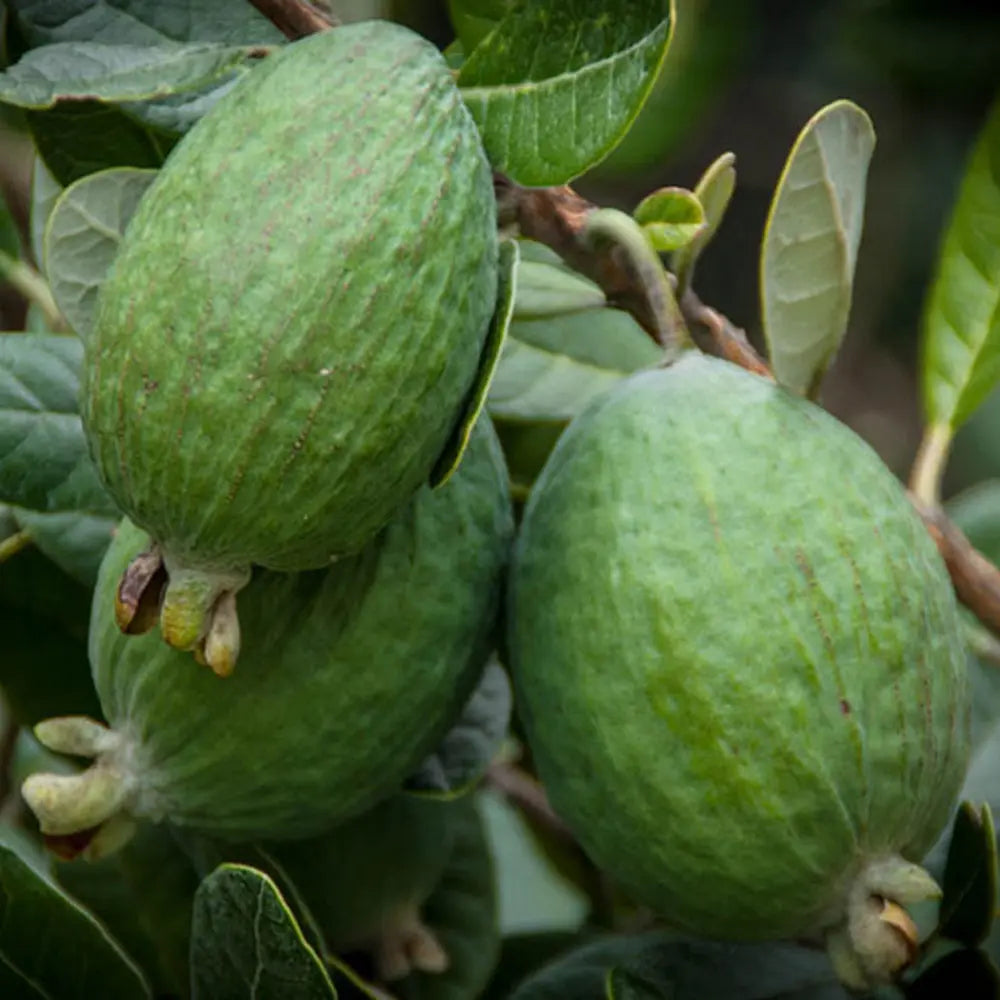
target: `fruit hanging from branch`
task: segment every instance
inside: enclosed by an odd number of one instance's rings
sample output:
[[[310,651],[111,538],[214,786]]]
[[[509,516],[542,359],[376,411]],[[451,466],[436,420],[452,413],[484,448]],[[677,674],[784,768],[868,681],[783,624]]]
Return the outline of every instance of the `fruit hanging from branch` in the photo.
[[[857,988],[886,981],[912,959],[916,933],[903,907],[938,890],[918,864],[946,825],[964,777],[968,756],[969,694],[956,601],[941,559],[902,487],[871,449],[822,409],[726,362],[689,352],[670,367],[631,376],[581,414],[560,439],[529,500],[516,548],[509,599],[509,646],[520,705],[537,765],[552,801],[597,863],[676,926],[699,936],[738,940],[824,936],[841,978]]]
[[[320,568],[365,546],[426,480],[459,420],[479,369],[497,291],[498,247],[492,177],[475,127],[441,55],[424,39],[398,25],[373,21],[311,36],[268,57],[185,135],[140,203],[100,295],[86,359],[81,415],[102,481],[126,515],[151,534],[151,550],[126,572],[116,600],[120,626],[141,632],[160,620],[164,639],[177,649],[194,650],[220,674],[232,670],[240,644],[235,595],[248,582],[252,563],[283,572]]]

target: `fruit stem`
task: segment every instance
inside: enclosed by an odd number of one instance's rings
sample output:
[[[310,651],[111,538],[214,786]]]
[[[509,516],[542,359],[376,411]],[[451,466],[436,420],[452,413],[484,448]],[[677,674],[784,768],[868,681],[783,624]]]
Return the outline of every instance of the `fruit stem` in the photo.
[[[0,541],[0,564],[1,564],[29,546],[33,540],[29,531],[25,529],[17,532],[7,537]]]
[[[927,505],[935,507],[940,505],[940,486],[952,439],[952,430],[948,425],[935,424],[927,427],[915,458],[910,477],[910,490]]]
[[[583,234],[585,242],[595,249],[608,244],[637,284],[642,288],[651,307],[656,327],[656,338],[661,345],[670,350],[691,349],[694,344],[675,296],[672,283],[657,252],[640,226],[631,216],[619,210],[603,208],[593,210],[588,214]]]
[[[25,262],[17,260],[0,250],[0,278],[8,282],[29,302],[38,306],[50,331],[57,333],[67,333],[67,325],[47,283],[37,271]]]

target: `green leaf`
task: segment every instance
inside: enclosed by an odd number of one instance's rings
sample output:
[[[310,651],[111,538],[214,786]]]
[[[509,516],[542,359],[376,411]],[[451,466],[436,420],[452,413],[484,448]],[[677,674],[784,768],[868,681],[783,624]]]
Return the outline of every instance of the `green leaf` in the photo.
[[[112,44],[159,45],[166,41],[195,41],[237,45],[270,45],[283,43],[283,35],[267,18],[244,0],[170,0],[169,4],[160,0],[7,0],[7,5],[15,16],[30,46],[35,47],[56,42],[91,41]]]
[[[488,397],[489,413],[498,420],[565,422],[575,416],[591,399],[609,389],[627,374],[662,360],[662,352],[638,326],[629,314],[615,309],[599,309],[576,315],[555,317],[539,321],[519,321],[512,323]]]
[[[29,222],[32,256],[41,267],[44,260],[43,240],[45,228],[52,209],[62,190],[62,186],[58,183],[40,156],[35,156],[32,174]]]
[[[520,184],[539,186],[564,184],[602,160],[625,134],[646,99],[666,54],[674,21],[672,0],[635,0],[610,10],[605,0],[519,0],[467,57],[457,78],[463,96],[478,125],[492,165]]]
[[[664,187],[655,191],[642,200],[633,213],[636,221],[640,223],[655,249],[660,252],[673,252],[691,243],[706,224],[705,210],[694,193],[678,187]]]
[[[595,284],[563,264],[526,260],[521,260],[518,265],[516,281],[516,293],[513,315],[514,320],[540,319],[602,307],[607,303],[603,291]]]
[[[491,658],[477,687],[465,705],[460,716],[439,746],[407,781],[404,787],[409,792],[454,795],[468,789],[483,773],[495,755],[507,733],[512,707],[512,694],[506,672],[496,659]]]
[[[975,946],[985,939],[992,926],[997,897],[997,846],[990,807],[984,804],[978,811],[970,802],[963,802],[954,820],[942,887],[938,930],[941,935],[969,946]]]
[[[46,999],[54,997],[100,997],[104,1000],[126,1000],[152,996],[140,971],[94,918],[28,863],[6,842],[0,846],[0,996]]]
[[[624,960],[661,939],[660,933],[643,935],[602,937],[573,950],[558,960],[547,965],[523,981],[510,997],[510,1000],[607,1000],[606,985],[610,972]]]
[[[176,986],[165,984],[158,979],[158,956],[153,942],[139,925],[136,910],[136,901],[120,871],[120,853],[95,861],[55,861],[54,874],[61,888],[99,920],[118,942],[129,956],[145,973],[151,982],[155,995],[165,992],[180,992]],[[178,985],[186,991],[186,978]],[[140,832],[144,836],[146,829],[157,829],[143,827]]]
[[[30,533],[34,545],[61,569],[86,586],[91,588],[96,584],[98,569],[120,518],[118,514],[92,513],[78,510],[54,513],[42,513],[14,507],[17,522]]]
[[[671,260],[671,267],[677,278],[679,295],[691,285],[696,264],[698,259],[719,228],[732,196],[736,181],[735,158],[734,153],[726,152],[713,162],[698,181],[694,193],[704,210],[705,224],[689,243],[675,252]]]
[[[35,334],[7,334],[0,338],[0,501],[39,512],[79,512],[114,515],[117,511],[99,481],[88,451],[77,407],[82,344],[73,337]]]
[[[38,110],[49,108],[61,100],[97,100],[110,103],[156,99],[204,87],[224,76],[247,58],[246,48],[200,43],[142,46],[112,45],[90,42],[63,42],[30,50],[14,65],[0,75],[0,103]]]
[[[53,296],[70,326],[84,339],[90,333],[97,293],[118,250],[127,225],[145,192],[156,176],[156,171],[131,168],[116,168],[89,175],[69,186],[59,197],[51,211],[44,237],[44,266]]]
[[[201,883],[195,895],[192,929],[192,995],[195,1000],[245,1000],[249,995],[258,1000],[328,1000],[337,998],[331,980],[318,956],[306,941],[295,919],[274,883],[266,874],[247,866],[224,863]]]
[[[189,860],[179,846],[170,827],[165,825],[153,826],[148,824],[141,827],[132,838],[117,854],[118,865],[133,900],[131,919],[140,925],[155,948],[165,983],[176,995],[186,995],[190,983],[189,959],[193,901],[198,885],[198,879]]]
[[[485,831],[473,797],[469,796],[458,805],[461,813],[456,818],[455,843],[442,878],[422,909],[422,918],[441,943],[449,957],[449,968],[441,974],[415,973],[393,986],[393,993],[401,1000],[466,1000],[480,995],[494,968],[500,949],[496,879]]]
[[[30,46],[37,47],[59,42],[79,42],[151,47],[180,42],[214,43],[222,45],[254,47],[282,45],[286,40],[276,26],[244,0],[173,0],[166,4],[155,0],[23,0],[15,0],[14,5]],[[175,134],[183,133],[243,76],[246,68],[238,66],[206,87],[187,93],[157,100],[122,104],[124,112],[153,129]],[[155,166],[159,164],[129,159],[116,159],[100,164],[104,166],[124,165]],[[127,116],[120,115],[125,126],[129,124]]]
[[[848,1000],[848,994],[838,982],[824,952],[792,944],[722,944],[684,939],[667,933],[654,932],[642,935],[611,937],[584,946],[527,980],[513,995],[512,1000],[611,1000],[806,1000]]]
[[[482,1000],[506,1000],[522,982],[542,966],[554,961],[577,947],[587,943],[589,936],[585,933],[569,931],[549,931],[536,933],[508,935],[501,943],[501,952],[495,971]]]
[[[452,25],[465,53],[471,53],[485,36],[489,34],[504,17],[512,5],[512,0],[448,0],[448,11]]]
[[[968,419],[1000,380],[1000,100],[994,106],[971,155],[941,247],[936,272],[923,316],[923,351],[922,366],[924,406],[929,424],[955,430]]]
[[[117,166],[129,166],[155,169],[161,166],[178,136],[145,126],[119,108],[96,101],[75,101],[59,104],[50,110],[25,112],[39,154],[56,181],[64,186],[91,173]]]
[[[672,993],[667,993],[660,989],[653,983],[648,982],[639,974],[624,968],[616,967],[609,973],[607,984],[607,992],[608,1000],[672,1000]]]
[[[778,381],[801,395],[813,394],[843,340],[849,316],[856,258],[863,225],[867,171],[876,137],[868,115],[850,101],[839,100],[823,108],[806,124],[791,150],[772,201],[763,239],[760,273],[763,324],[771,364]]]

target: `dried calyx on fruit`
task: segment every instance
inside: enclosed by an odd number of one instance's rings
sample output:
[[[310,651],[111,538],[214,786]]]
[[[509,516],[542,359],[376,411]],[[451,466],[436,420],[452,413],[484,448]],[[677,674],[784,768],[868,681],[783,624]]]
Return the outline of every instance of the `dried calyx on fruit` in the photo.
[[[87,344],[81,414],[100,476],[125,515],[151,534],[151,543],[127,569],[112,599],[122,629],[141,633],[159,621],[167,644],[196,653],[219,673],[231,671],[241,645],[235,594],[249,582],[251,564],[282,571],[316,570],[365,546],[426,480],[454,431],[480,373],[497,292],[498,249],[492,176],[476,129],[441,54],[423,38],[398,25],[375,21],[341,27],[293,43],[269,56],[199,121],[175,148],[136,211],[98,300],[94,328]]]
[[[586,409],[564,434],[531,494],[516,547],[509,597],[509,647],[516,690],[536,762],[555,806],[596,861],[678,928],[703,937],[738,940],[823,935],[842,980],[858,988],[886,982],[913,958],[917,934],[903,907],[939,891],[919,862],[947,823],[967,765],[969,708],[965,660],[955,599],[944,565],[898,481],[864,442],[820,408],[728,363],[691,352],[667,368],[630,377]]]
[[[499,444],[487,419],[479,420],[457,472],[440,490],[423,489],[367,548],[327,570],[292,574],[258,570],[242,595],[249,643],[239,673],[224,683],[207,671],[187,670],[186,655],[149,636],[123,637],[113,620],[110,597],[125,566],[146,545],[146,535],[125,521],[105,558],[95,594],[90,649],[95,684],[109,728],[80,716],[47,720],[35,728],[40,741],[57,752],[94,757],[94,763],[79,775],[31,775],[23,785],[24,797],[39,819],[42,832],[98,854],[114,848],[136,819],[162,820],[234,840],[305,837],[364,811],[398,787],[446,732],[477,682],[493,646],[501,580],[513,531],[507,477]]]

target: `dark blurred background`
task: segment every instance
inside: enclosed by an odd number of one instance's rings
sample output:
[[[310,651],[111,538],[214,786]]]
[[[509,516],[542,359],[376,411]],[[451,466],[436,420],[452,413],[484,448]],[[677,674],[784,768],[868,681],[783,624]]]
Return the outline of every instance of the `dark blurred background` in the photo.
[[[757,255],[768,204],[785,157],[800,128],[814,112],[834,98],[847,97],[862,105],[873,118],[878,141],[869,177],[865,228],[858,263],[854,304],[846,344],[824,387],[823,403],[868,440],[900,475],[905,477],[922,431],[918,370],[920,317],[941,236],[971,144],[992,100],[1000,90],[1000,0],[973,2],[918,0],[678,0],[678,21],[665,71],[632,132],[607,161],[575,184],[582,194],[601,204],[630,209],[650,190],[668,184],[693,187],[703,169],[720,153],[731,149],[737,156],[738,187],[725,222],[698,270],[699,296],[744,327],[760,345]],[[996,392],[957,439],[945,484],[946,496],[977,480],[1000,474],[1000,394]],[[445,0],[335,1],[330,5],[345,21],[383,15],[410,24],[444,47],[451,39]],[[23,218],[27,201],[31,148],[10,129],[0,132],[0,181]],[[0,319],[8,329],[19,321],[20,305],[8,294],[0,296]]]

